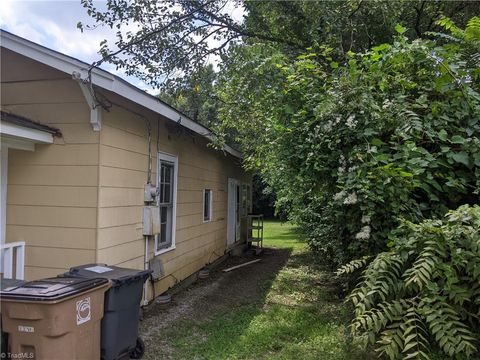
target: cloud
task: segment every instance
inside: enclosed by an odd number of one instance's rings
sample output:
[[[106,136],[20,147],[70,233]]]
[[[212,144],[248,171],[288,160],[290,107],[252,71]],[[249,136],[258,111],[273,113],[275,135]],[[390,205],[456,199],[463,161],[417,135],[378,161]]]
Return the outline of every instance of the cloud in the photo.
[[[61,1],[43,0],[31,1],[15,0],[0,0],[0,27],[5,30],[44,46],[71,56],[88,63],[92,63],[100,59],[98,52],[102,40],[107,39],[111,47],[115,43],[116,31],[104,26],[99,26],[93,30],[86,30],[82,33],[76,26],[79,21],[85,24],[93,24],[93,19],[89,17],[79,0],[65,0]],[[151,93],[156,91],[136,78],[126,76],[121,69],[117,70],[112,64],[102,64],[104,69],[121,77],[138,87]],[[231,0],[225,7],[223,12],[230,15],[236,22],[240,23],[244,21],[245,8],[237,1]],[[207,61],[213,64],[216,69],[221,58],[211,55]],[[122,32],[135,31],[137,27],[133,22],[122,28]],[[209,37],[208,43],[211,47],[220,45],[219,41]],[[106,6],[104,2],[96,1],[96,7],[101,8]]]
[[[72,1],[36,1],[0,0],[0,27],[5,30],[36,43],[91,64],[100,59],[99,50],[101,41],[107,39],[110,44],[114,44],[116,31],[102,25],[93,30],[86,30],[82,33],[76,26],[79,21],[88,24],[93,22],[81,5],[80,0]],[[144,90],[153,91],[148,85],[133,77],[129,77],[121,70],[116,70],[114,65],[104,64],[102,68],[128,81],[134,85]],[[135,30],[136,24],[130,24],[122,31]]]
[[[111,38],[112,34],[108,31],[85,32],[82,34],[76,27],[77,22],[88,20],[88,16],[79,1],[22,1],[2,0],[1,7],[0,23],[2,28],[15,34],[37,43],[80,59],[87,62],[92,62],[100,57],[97,53],[99,48],[99,43],[105,38]]]

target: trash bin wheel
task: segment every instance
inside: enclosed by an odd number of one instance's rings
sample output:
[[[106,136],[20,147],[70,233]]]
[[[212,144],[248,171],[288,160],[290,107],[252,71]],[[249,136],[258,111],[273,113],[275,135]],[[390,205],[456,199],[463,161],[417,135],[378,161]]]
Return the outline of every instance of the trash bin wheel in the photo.
[[[141,359],[143,356],[145,352],[145,346],[143,340],[139,337],[137,337],[136,345],[134,349],[130,351],[130,358],[133,359]]]

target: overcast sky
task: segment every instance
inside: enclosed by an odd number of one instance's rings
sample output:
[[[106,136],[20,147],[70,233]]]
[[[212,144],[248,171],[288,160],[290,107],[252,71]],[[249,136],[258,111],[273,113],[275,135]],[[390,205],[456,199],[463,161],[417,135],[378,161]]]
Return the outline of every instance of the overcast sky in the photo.
[[[52,49],[66,54],[86,62],[91,63],[100,59],[98,52],[100,42],[107,38],[113,49],[115,31],[107,27],[100,27],[93,30],[86,30],[82,33],[76,26],[79,21],[85,24],[93,24],[92,20],[86,13],[79,0],[61,0],[57,1],[51,0],[0,0],[0,28]],[[136,86],[151,91],[148,86],[134,78],[128,78],[120,71],[116,71],[113,66],[107,64],[101,66],[106,70],[123,77]],[[243,17],[243,10],[232,6],[226,8],[238,20]],[[101,7],[102,1],[98,1],[96,6]]]

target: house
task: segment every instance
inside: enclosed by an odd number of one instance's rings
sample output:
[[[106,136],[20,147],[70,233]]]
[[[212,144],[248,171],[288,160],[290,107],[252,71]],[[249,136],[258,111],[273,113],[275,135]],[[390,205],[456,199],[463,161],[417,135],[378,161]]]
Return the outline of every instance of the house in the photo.
[[[209,146],[214,136],[208,129],[152,96],[104,70],[94,68],[89,75],[88,64],[6,32],[1,31],[1,224],[2,268],[5,277],[24,278],[28,280],[54,276],[80,264],[101,263],[141,269],[150,266],[156,268],[156,281],[149,285],[145,298],[151,299],[225,254],[231,249],[244,241],[240,229],[251,206],[251,177],[242,167],[242,155],[227,145],[221,151]]]

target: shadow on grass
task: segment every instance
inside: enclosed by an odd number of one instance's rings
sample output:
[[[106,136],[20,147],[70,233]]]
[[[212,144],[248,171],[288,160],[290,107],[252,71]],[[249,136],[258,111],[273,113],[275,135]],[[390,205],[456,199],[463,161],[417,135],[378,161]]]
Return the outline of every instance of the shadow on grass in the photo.
[[[337,290],[329,273],[325,273],[309,263],[312,258],[307,254],[294,252],[288,249],[271,249],[274,253],[263,258],[260,266],[248,271],[237,272],[231,277],[224,277],[217,291],[204,300],[211,304],[202,310],[204,317],[199,316],[180,324],[170,331],[168,336],[177,352],[175,359],[333,359],[363,359],[349,344],[346,326],[347,312],[337,295]]]
[[[350,312],[339,297],[339,290],[332,274],[319,264],[301,239],[297,230],[290,225],[277,222],[265,222],[265,242],[266,250],[261,262],[227,273],[217,272],[209,281],[197,286],[213,287],[213,291],[208,292],[191,305],[194,310],[190,314],[182,316],[156,334],[154,341],[149,342],[145,359],[326,359],[371,359],[352,345],[348,333],[347,325]],[[179,312],[189,299],[187,293],[177,305]],[[248,261],[247,258],[237,258],[225,267]]]

